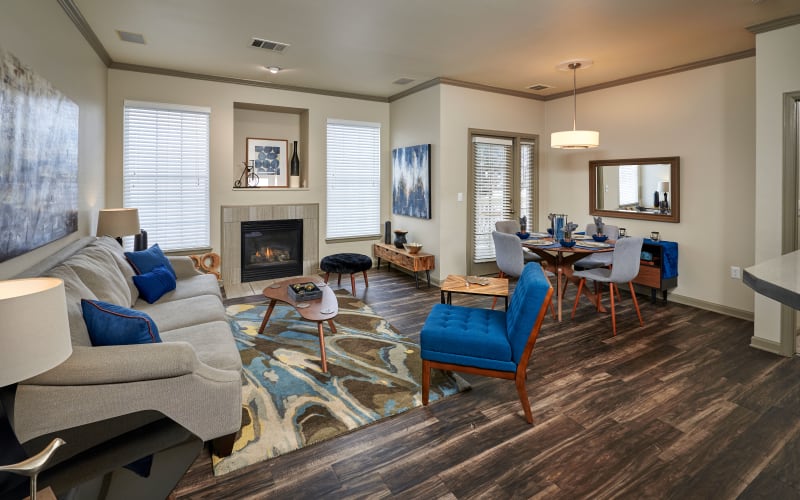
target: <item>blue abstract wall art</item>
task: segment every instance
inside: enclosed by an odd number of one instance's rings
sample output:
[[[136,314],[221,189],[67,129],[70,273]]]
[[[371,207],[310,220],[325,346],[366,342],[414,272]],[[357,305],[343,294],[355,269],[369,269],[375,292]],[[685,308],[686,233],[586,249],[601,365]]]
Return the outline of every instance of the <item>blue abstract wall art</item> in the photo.
[[[0,47],[0,262],[7,260],[66,236],[78,230],[78,151],[79,111],[77,105],[10,53]]]
[[[426,144],[400,148],[392,149],[392,169],[393,173],[392,192],[392,205],[394,214],[426,219],[431,219],[431,200],[430,179],[431,163],[430,156],[431,144]]]

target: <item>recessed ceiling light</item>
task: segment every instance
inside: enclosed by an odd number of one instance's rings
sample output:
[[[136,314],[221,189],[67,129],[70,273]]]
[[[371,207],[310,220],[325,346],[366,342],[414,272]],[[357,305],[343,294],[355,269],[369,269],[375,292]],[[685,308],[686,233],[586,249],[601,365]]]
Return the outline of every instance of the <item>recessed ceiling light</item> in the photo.
[[[281,68],[276,66],[270,66],[266,67],[265,65],[265,67],[269,72],[273,74],[277,74],[280,70],[281,72]]]

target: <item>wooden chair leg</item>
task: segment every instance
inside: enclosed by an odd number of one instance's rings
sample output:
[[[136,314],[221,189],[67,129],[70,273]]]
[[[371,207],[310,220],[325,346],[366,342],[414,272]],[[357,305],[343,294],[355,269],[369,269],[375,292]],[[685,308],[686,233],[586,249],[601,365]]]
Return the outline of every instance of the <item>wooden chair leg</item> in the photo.
[[[615,307],[615,300],[614,302],[615,295],[614,291],[615,285],[612,281],[608,284],[610,288],[609,291],[611,310],[612,327],[613,335],[614,337],[616,334],[616,330]]]
[[[633,283],[629,281],[629,284],[631,292],[632,299],[640,322],[640,326],[644,326],[638,303],[635,292]]]
[[[574,317],[578,304],[583,287],[585,283],[585,278],[581,278],[581,280],[579,281],[577,293],[572,312],[571,318],[575,319],[574,318]]]
[[[423,405],[427,405],[429,401],[430,372],[430,362],[426,360],[423,360],[422,367],[422,401]]]
[[[355,298],[356,295],[356,289],[354,273],[351,273],[350,276],[352,293]]]
[[[532,413],[529,402],[527,392],[525,386],[525,378],[517,374],[515,381],[518,394],[522,405],[526,420],[529,424],[533,424],[533,420]]]

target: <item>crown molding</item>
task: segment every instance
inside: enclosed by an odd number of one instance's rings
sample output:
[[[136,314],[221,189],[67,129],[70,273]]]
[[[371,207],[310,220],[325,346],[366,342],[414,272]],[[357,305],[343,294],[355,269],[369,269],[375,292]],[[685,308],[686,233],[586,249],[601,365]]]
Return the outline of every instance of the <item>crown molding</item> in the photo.
[[[110,56],[75,4],[73,0],[57,0],[59,4],[76,27],[96,53],[106,67],[109,67],[113,62]]]
[[[746,29],[753,34],[759,34],[794,25],[800,24],[800,14],[785,17],[746,27]]]

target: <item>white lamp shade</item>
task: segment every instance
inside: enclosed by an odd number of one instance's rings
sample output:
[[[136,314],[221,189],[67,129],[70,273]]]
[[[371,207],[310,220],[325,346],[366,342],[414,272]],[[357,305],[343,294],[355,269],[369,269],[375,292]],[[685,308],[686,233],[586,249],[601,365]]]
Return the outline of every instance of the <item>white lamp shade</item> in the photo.
[[[64,362],[72,354],[72,349],[64,285],[62,280],[54,278],[32,278],[15,280],[0,281],[0,387],[4,387],[32,377],[48,370]]]
[[[587,130],[568,130],[570,131],[555,132],[551,134],[551,147],[562,149],[583,149],[599,147],[599,132]]]
[[[139,217],[137,208],[117,208],[113,209],[104,209],[99,211],[98,224],[96,234],[98,236],[108,236],[117,237],[133,235],[140,233]]]
[[[669,181],[661,181],[659,184],[659,191],[664,193],[669,192],[670,186],[670,185]]]

